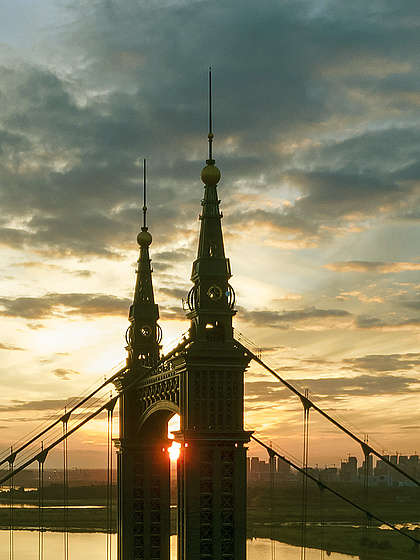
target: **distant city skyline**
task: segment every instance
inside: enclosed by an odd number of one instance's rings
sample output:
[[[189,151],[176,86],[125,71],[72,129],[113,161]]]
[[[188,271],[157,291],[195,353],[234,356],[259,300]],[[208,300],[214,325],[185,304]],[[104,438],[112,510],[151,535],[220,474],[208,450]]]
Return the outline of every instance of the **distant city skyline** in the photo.
[[[148,161],[148,221],[153,239],[150,249],[165,346],[182,335],[189,327],[181,304],[190,288],[191,265],[196,255],[202,185],[199,175],[207,157],[207,68],[213,66],[214,156],[223,176],[219,185],[226,253],[231,263],[238,310],[234,327],[255,343],[283,377],[309,390],[310,398],[345,421],[380,451],[409,455],[417,452],[420,430],[420,321],[419,184],[418,3],[413,0],[346,3],[323,0],[238,2],[231,0],[162,2],[14,0],[2,11],[0,55],[0,200],[2,211],[0,223],[0,448],[7,448],[126,360],[124,336],[133,295],[142,203],[142,158]],[[302,404],[256,364],[246,372],[246,425],[293,456],[301,458]],[[349,454],[361,456],[361,448],[311,411],[309,463],[330,464]],[[69,440],[70,464],[84,467],[106,462],[106,426],[97,419]],[[60,464],[60,450],[48,460]],[[251,443],[249,455],[261,454]]]

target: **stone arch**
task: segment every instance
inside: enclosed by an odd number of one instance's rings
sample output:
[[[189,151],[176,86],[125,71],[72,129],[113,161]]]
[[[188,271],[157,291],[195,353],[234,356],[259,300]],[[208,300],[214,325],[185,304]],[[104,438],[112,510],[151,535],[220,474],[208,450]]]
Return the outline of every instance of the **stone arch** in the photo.
[[[163,434],[161,430],[164,425],[166,431],[167,423],[174,414],[181,414],[177,404],[166,400],[162,400],[154,403],[143,413],[139,420],[137,427],[137,435],[142,436],[149,435],[155,438]]]

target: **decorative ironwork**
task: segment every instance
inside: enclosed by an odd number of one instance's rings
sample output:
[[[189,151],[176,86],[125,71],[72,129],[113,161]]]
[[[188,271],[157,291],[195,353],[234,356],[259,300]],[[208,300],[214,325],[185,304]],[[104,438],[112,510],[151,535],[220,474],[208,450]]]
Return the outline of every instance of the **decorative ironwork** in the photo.
[[[236,296],[235,292],[233,288],[229,283],[228,286],[227,290],[225,294],[227,298],[227,302],[230,309],[233,309],[235,305],[236,301]]]
[[[149,410],[147,409],[157,402],[164,401],[170,402],[179,405],[179,375],[174,373],[172,369],[171,371],[145,379],[140,385],[138,393],[140,416]]]
[[[194,285],[190,290],[188,294],[186,303],[187,303],[188,308],[190,311],[194,311],[196,309],[197,305],[197,292],[198,286]]]

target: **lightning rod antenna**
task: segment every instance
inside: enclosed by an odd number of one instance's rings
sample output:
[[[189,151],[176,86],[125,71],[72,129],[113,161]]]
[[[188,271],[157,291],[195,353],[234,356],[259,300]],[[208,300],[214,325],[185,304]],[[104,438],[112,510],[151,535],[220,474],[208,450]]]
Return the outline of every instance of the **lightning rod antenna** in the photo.
[[[147,205],[146,204],[146,159],[144,159],[143,162],[143,213],[143,228],[147,229],[146,222]]]
[[[213,144],[212,146],[213,138],[213,134],[212,130],[213,126],[212,119],[212,74],[211,67],[209,67],[209,97],[208,95],[209,101],[209,131],[208,135],[209,143],[209,160],[212,161],[213,159]]]

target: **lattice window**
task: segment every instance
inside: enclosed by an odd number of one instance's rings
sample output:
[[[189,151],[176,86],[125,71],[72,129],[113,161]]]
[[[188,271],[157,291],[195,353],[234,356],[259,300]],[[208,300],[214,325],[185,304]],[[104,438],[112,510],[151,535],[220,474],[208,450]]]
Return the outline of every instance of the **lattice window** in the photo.
[[[202,560],[207,559],[211,559],[213,555],[213,495],[212,491],[213,487],[212,483],[213,469],[213,451],[201,450],[200,460],[200,557]]]

